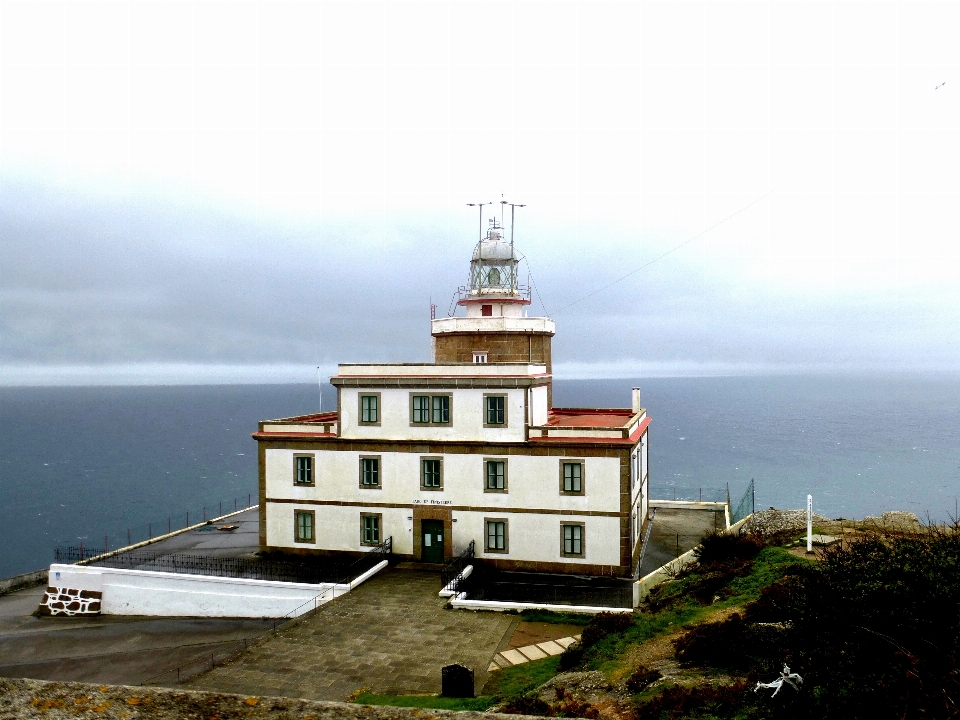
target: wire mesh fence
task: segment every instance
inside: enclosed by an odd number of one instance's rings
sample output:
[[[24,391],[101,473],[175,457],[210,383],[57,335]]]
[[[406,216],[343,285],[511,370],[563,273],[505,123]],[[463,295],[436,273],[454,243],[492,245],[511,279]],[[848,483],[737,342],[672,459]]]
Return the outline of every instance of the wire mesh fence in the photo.
[[[633,599],[632,581],[626,578],[545,575],[532,573],[498,571],[482,567],[474,567],[474,572],[460,583],[460,590],[471,600],[480,600],[560,605],[602,607],[632,607]]]
[[[317,584],[322,583],[347,583],[390,557],[392,550],[392,537],[376,548],[357,557],[320,556],[300,559],[280,558],[261,558],[204,556],[185,553],[164,553],[146,548],[105,555],[86,547],[58,547],[55,552],[56,562],[62,564],[83,562],[98,567],[155,571],[183,574]]]
[[[108,552],[163,536],[179,530],[202,524],[255,506],[253,501],[257,499],[253,492],[248,494],[227,499],[202,502],[178,512],[156,517],[144,522],[132,523],[103,535],[96,535],[75,538],[85,548],[90,548],[97,554]],[[69,543],[73,545],[73,540],[64,538],[59,541],[61,545]]]
[[[755,512],[755,486],[754,479],[751,479],[743,495],[735,507],[731,507],[731,516],[730,520],[732,524],[738,522],[754,512]]]
[[[657,500],[670,500],[712,502],[726,502],[728,497],[726,488],[691,486],[661,485],[650,487],[650,499]]]

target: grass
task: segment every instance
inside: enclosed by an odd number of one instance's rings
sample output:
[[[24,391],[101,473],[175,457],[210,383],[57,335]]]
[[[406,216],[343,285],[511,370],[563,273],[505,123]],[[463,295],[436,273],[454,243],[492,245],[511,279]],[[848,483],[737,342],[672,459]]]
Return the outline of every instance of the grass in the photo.
[[[550,680],[557,672],[560,656],[554,656],[502,669],[491,674],[485,686],[484,691],[497,697],[509,697],[522,694]]]
[[[590,614],[570,612],[558,612],[536,609],[531,609],[520,612],[521,621],[530,622],[539,622],[555,624],[561,624],[578,625],[583,626],[587,625],[592,617]]]
[[[780,547],[767,547],[760,551],[755,558],[750,571],[746,576],[733,579],[727,587],[733,594],[714,604],[702,605],[686,595],[686,591],[696,580],[695,574],[681,578],[662,589],[671,599],[665,608],[657,612],[634,613],[632,626],[622,633],[608,635],[586,651],[586,669],[599,670],[610,676],[617,676],[626,671],[626,655],[630,647],[669,633],[679,628],[696,622],[719,610],[740,605],[758,598],[762,589],[781,577],[785,566],[810,561],[795,556]]]
[[[495,704],[497,698],[487,695],[483,695],[476,698],[450,698],[433,695],[384,695],[365,692],[358,695],[353,701],[358,704],[450,710],[457,711],[485,711]]]
[[[559,657],[555,656],[511,667],[492,673],[484,689],[487,693],[475,698],[450,698],[434,695],[392,695],[364,692],[353,697],[352,701],[359,704],[461,711],[485,711],[504,698],[520,695],[546,682],[556,674]]]

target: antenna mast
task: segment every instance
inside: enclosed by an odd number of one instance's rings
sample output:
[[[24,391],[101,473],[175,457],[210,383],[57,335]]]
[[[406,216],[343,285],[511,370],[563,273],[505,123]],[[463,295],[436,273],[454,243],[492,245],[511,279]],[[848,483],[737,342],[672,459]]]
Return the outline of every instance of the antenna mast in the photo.
[[[484,203],[467,203],[468,206],[475,207],[479,207],[479,240],[482,241],[483,237],[482,212],[483,205],[488,205],[492,204],[492,201]]]
[[[511,250],[513,250],[514,242],[514,233],[515,211],[515,207],[525,207],[525,204],[510,203],[506,201],[502,200],[501,203],[502,206],[509,205],[511,208]]]

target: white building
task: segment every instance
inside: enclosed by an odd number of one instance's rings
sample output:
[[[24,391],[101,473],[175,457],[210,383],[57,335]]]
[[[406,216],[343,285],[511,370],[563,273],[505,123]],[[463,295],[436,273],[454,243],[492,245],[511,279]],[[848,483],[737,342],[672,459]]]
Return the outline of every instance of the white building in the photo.
[[[632,409],[572,409],[552,407],[551,341],[555,323],[547,318],[524,316],[527,300],[517,282],[517,263],[512,246],[494,222],[472,256],[470,286],[459,293],[467,316],[432,320],[434,362],[417,364],[342,364],[331,382],[338,390],[337,411],[259,423],[260,548],[309,553],[358,553],[392,536],[393,553],[423,562],[445,562],[475,541],[476,559],[503,569],[627,576],[638,559],[647,510],[648,418],[635,388]]]

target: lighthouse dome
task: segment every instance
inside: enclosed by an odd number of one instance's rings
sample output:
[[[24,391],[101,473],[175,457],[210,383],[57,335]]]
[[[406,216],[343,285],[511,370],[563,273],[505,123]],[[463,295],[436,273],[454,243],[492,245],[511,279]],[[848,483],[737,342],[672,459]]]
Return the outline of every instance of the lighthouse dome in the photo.
[[[488,231],[488,235],[477,244],[473,253],[472,260],[477,261],[489,260],[500,261],[509,261],[514,260],[514,251],[510,242],[504,239],[500,233],[500,228],[492,228]]]

